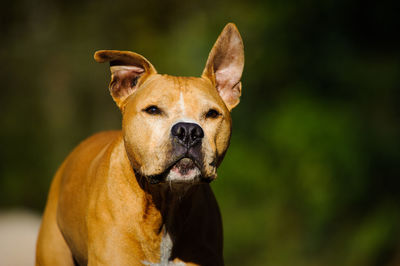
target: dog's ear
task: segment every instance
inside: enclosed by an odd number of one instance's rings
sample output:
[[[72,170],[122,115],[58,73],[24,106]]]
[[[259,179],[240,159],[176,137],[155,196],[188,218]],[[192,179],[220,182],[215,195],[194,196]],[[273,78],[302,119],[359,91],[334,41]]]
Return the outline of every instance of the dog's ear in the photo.
[[[218,38],[210,53],[204,70],[202,76],[207,78],[212,81],[229,110],[231,110],[240,102],[241,88],[241,84],[240,80],[242,75],[244,64],[244,49],[242,40],[239,31],[233,23],[229,23],[225,27]]]
[[[99,50],[94,55],[95,60],[100,63],[106,62],[110,62],[111,77],[111,81],[109,85],[110,92],[114,100],[121,110],[123,106],[125,99],[135,91],[138,87],[149,75],[157,73],[155,69],[149,61],[141,55],[127,51],[105,50]]]

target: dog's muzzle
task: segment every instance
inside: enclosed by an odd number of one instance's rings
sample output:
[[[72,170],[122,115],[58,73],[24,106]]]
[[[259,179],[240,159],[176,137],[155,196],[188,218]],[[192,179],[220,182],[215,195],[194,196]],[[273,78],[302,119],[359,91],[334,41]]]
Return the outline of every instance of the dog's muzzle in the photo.
[[[204,134],[204,130],[197,124],[193,123],[179,122],[172,126],[171,131],[171,138],[172,144],[169,162],[165,168],[165,170],[162,174],[151,176],[149,181],[152,183],[159,183],[163,181],[181,183],[186,183],[207,182],[202,176],[205,174],[202,172],[203,166],[202,141]]]
[[[176,162],[183,158],[187,158],[191,159],[198,168],[201,169],[203,168],[203,164],[202,141],[204,136],[204,132],[202,128],[198,124],[192,123],[179,122],[174,125],[171,129],[172,145],[172,159]]]
[[[204,136],[204,130],[197,124],[193,123],[179,122],[174,125],[171,129],[171,135],[173,144],[172,147],[172,155],[176,162],[170,170],[166,178],[166,181],[183,182],[193,182],[201,176],[201,170],[203,166],[203,157],[201,149],[202,140]]]

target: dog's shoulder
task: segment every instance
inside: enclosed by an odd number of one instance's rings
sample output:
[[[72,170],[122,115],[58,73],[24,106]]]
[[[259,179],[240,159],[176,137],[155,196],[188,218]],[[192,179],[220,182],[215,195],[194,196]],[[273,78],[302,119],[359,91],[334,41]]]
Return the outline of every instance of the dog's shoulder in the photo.
[[[100,154],[104,152],[113,146],[113,144],[119,142],[122,138],[122,131],[104,131],[95,134],[87,138],[81,142],[72,151],[67,158],[65,162],[77,161],[81,161],[80,165],[84,161],[88,162],[92,159]]]
[[[76,150],[80,150],[89,147],[92,149],[100,148],[101,149],[108,145],[110,143],[120,138],[122,138],[122,132],[117,130],[112,130],[108,131],[103,131],[95,134],[87,138],[80,143],[75,149]]]

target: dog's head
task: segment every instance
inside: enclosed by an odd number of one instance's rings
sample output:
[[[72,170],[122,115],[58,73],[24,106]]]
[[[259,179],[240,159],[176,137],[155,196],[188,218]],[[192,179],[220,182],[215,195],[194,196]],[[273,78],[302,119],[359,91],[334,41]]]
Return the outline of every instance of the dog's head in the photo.
[[[133,52],[106,50],[95,52],[95,59],[99,62],[110,62],[112,77],[109,87],[112,97],[122,111],[123,117],[123,124],[122,128],[126,151],[132,166],[136,173],[147,178],[150,182],[155,183],[167,181],[182,183],[194,183],[200,181],[212,181],[216,176],[216,170],[221,162],[228,147],[231,133],[231,120],[230,111],[238,104],[241,93],[241,77],[244,64],[244,54],[242,40],[238,31],[234,24],[228,24],[219,36],[210,53],[202,76],[198,78],[190,77],[177,77],[158,74],[152,64],[142,56]]]

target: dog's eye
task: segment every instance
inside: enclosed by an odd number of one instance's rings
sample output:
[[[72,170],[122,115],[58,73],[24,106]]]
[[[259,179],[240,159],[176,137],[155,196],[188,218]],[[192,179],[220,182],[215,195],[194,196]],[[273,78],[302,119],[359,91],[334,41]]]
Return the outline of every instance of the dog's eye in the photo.
[[[206,114],[205,117],[208,118],[217,118],[220,114],[219,112],[214,109],[210,109]]]
[[[144,109],[145,112],[152,115],[158,115],[162,113],[162,112],[157,106],[153,105],[150,106]]]

